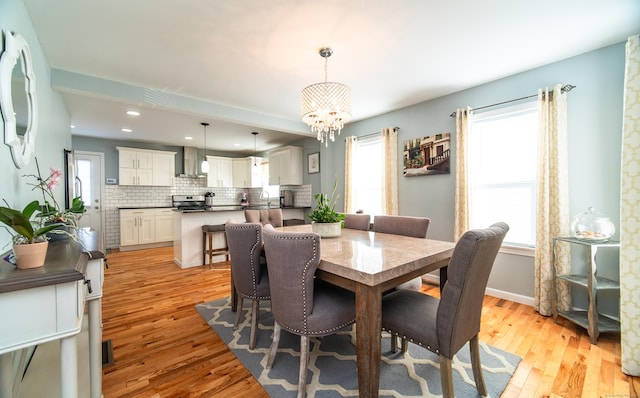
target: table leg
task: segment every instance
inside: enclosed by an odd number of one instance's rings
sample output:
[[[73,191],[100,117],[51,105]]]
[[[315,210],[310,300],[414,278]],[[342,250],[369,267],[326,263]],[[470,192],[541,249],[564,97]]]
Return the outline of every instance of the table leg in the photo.
[[[358,284],[356,288],[356,341],[359,397],[378,397],[379,387],[381,346],[381,324],[382,296],[379,288]]]
[[[61,367],[61,396],[65,398],[78,398],[78,369],[77,342],[76,335],[74,335],[60,339]]]

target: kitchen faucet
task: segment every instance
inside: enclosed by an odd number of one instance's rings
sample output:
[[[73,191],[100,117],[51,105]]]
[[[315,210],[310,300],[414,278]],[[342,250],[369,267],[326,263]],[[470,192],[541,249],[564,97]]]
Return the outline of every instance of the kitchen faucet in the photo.
[[[265,199],[265,195],[266,196],[266,200],[268,209],[270,208],[270,204],[271,204],[269,193],[266,191],[262,191],[262,192],[260,195],[260,199],[263,200]]]

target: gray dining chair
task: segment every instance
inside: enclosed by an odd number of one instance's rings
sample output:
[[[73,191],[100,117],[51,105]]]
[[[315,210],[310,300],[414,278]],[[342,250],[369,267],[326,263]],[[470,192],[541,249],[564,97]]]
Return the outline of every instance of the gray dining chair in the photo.
[[[273,340],[269,353],[267,368],[273,367],[282,329],[301,337],[298,391],[297,397],[304,397],[306,393],[307,366],[309,355],[309,337],[314,336],[322,336],[329,335],[355,322],[355,295],[351,292],[313,277],[321,259],[320,236],[315,233],[289,233],[274,230],[270,225],[265,225],[263,233],[267,264],[270,276],[272,313],[274,318]]]
[[[456,244],[449,264],[448,279],[442,291],[440,299],[420,292],[408,290],[397,290],[383,297],[382,306],[382,329],[395,336],[399,336],[423,347],[439,355],[443,397],[453,397],[452,360],[455,354],[469,341],[472,369],[478,394],[486,396],[486,389],[481,368],[478,336],[484,295],[489,275],[503,240],[509,229],[507,224],[499,222],[485,229],[478,229],[465,232]]]
[[[269,277],[266,265],[261,259],[261,253],[263,245],[262,238],[262,225],[258,223],[236,223],[228,220],[225,226],[225,231],[230,255],[232,283],[235,291],[236,305],[236,318],[233,330],[237,329],[241,318],[244,299],[252,300],[252,306],[250,318],[251,328],[249,348],[253,349],[255,347],[257,327],[259,315],[259,301],[270,300],[270,292]]]
[[[270,224],[277,228],[283,226],[283,220],[282,211],[279,207],[275,209],[264,209],[258,210],[252,209],[248,209],[244,211],[246,222],[251,223],[259,223],[263,225]]]
[[[368,231],[370,228],[371,217],[367,214],[350,214],[345,214],[344,224],[344,228],[360,230]]]

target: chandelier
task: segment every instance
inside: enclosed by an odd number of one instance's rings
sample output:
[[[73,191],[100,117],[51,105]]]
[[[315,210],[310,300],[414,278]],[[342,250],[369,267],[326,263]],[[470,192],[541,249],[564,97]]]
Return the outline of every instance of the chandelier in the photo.
[[[328,69],[327,67],[328,59],[332,54],[332,48],[321,48],[318,53],[325,59],[325,81],[321,83],[316,83],[306,87],[302,90],[301,99],[301,109],[302,119],[311,129],[311,131],[317,134],[317,139],[328,146],[328,140],[335,141],[335,132],[339,135],[345,123],[351,121],[351,89],[346,85],[339,83],[327,81]]]

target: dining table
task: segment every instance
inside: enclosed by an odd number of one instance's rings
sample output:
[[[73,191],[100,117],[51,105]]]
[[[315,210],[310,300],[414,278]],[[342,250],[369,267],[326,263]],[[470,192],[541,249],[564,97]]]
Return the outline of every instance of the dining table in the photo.
[[[383,293],[418,276],[441,269],[440,279],[441,287],[446,281],[446,270],[455,246],[453,242],[443,241],[343,228],[339,237],[320,239],[321,260],[316,271],[316,277],[351,291],[355,293],[356,309],[356,348],[359,397],[378,397],[380,373],[382,300]],[[275,228],[285,232],[312,232],[311,224]]]

